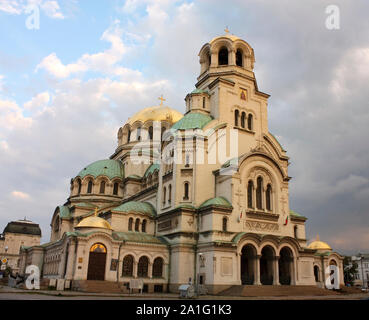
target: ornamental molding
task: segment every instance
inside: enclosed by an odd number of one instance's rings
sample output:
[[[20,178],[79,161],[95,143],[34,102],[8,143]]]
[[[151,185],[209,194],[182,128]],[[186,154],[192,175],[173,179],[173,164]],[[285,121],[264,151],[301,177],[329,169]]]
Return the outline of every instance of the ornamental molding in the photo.
[[[245,223],[245,228],[249,230],[257,231],[270,232],[279,232],[279,225],[275,223],[263,222],[256,221],[250,220],[246,220]]]

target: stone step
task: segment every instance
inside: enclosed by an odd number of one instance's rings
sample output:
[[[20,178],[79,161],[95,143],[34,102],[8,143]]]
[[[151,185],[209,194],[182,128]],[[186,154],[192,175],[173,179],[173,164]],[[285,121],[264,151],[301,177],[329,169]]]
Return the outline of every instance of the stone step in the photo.
[[[249,297],[272,296],[317,296],[334,295],[338,295],[339,293],[335,291],[319,288],[315,286],[292,286],[282,285],[278,286],[270,285],[262,285],[258,286],[248,285],[236,285],[218,293],[218,295],[225,296],[242,296]]]
[[[90,280],[86,280],[84,281],[75,281],[73,285],[74,289],[76,289],[79,291],[95,293],[122,293],[123,291],[121,287],[121,284],[119,284],[115,282],[105,281]]]

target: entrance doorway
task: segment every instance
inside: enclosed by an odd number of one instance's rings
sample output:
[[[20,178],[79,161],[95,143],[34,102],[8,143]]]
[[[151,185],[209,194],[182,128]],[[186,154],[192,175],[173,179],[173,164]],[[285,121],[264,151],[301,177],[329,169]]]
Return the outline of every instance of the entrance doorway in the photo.
[[[291,285],[292,274],[293,266],[293,254],[290,248],[287,247],[283,247],[280,252],[280,256],[278,264],[279,266],[279,281],[281,285]]]
[[[253,285],[255,280],[256,249],[251,244],[247,244],[242,248],[241,255],[241,283],[244,285]]]
[[[262,255],[260,259],[260,280],[262,285],[272,285],[273,283],[274,264],[275,254],[273,248],[269,246],[265,246],[262,250],[261,253]]]
[[[105,278],[106,255],[107,251],[105,246],[104,245],[100,243],[96,243],[90,248],[89,259],[88,269],[87,280],[104,280]]]

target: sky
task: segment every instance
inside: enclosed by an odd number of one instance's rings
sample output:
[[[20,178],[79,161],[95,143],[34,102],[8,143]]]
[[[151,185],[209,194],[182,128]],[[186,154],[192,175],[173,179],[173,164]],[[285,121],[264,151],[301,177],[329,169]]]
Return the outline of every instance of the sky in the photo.
[[[268,109],[269,129],[279,140],[290,158],[290,208],[309,218],[306,224],[307,240],[312,241],[317,235],[341,254],[369,253],[369,36],[368,1],[320,0],[298,1],[276,0],[175,0],[93,0],[0,0],[0,230],[10,221],[26,218],[40,224],[43,234],[42,243],[49,240],[51,218],[56,206],[64,204],[69,195],[70,180],[85,166],[97,160],[108,158],[116,149],[118,128],[131,116],[142,108],[159,104],[158,98],[163,94],[167,105],[182,112],[185,108],[184,97],[193,90],[200,70],[198,53],[203,44],[224,33],[226,27],[234,34],[245,40],[254,48],[256,61],[254,70],[260,91],[270,94]],[[328,6],[336,5],[334,20]]]

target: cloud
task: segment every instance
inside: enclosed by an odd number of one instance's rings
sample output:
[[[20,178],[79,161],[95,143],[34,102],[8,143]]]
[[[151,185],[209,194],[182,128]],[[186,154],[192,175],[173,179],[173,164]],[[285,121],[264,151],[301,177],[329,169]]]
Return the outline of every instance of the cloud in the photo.
[[[40,0],[0,0],[0,10],[8,14],[17,15],[23,14],[27,13],[27,9],[31,5],[39,6],[41,9],[48,17],[56,19],[64,19],[65,17],[61,11],[60,12],[60,7],[58,1]]]
[[[11,196],[17,199],[23,200],[27,200],[31,199],[30,195],[26,193],[19,191],[12,191],[11,194]]]
[[[25,103],[24,104],[24,108],[29,111],[35,112],[36,111],[41,111],[45,109],[47,105],[50,100],[50,95],[47,91],[38,94],[29,101]]]

